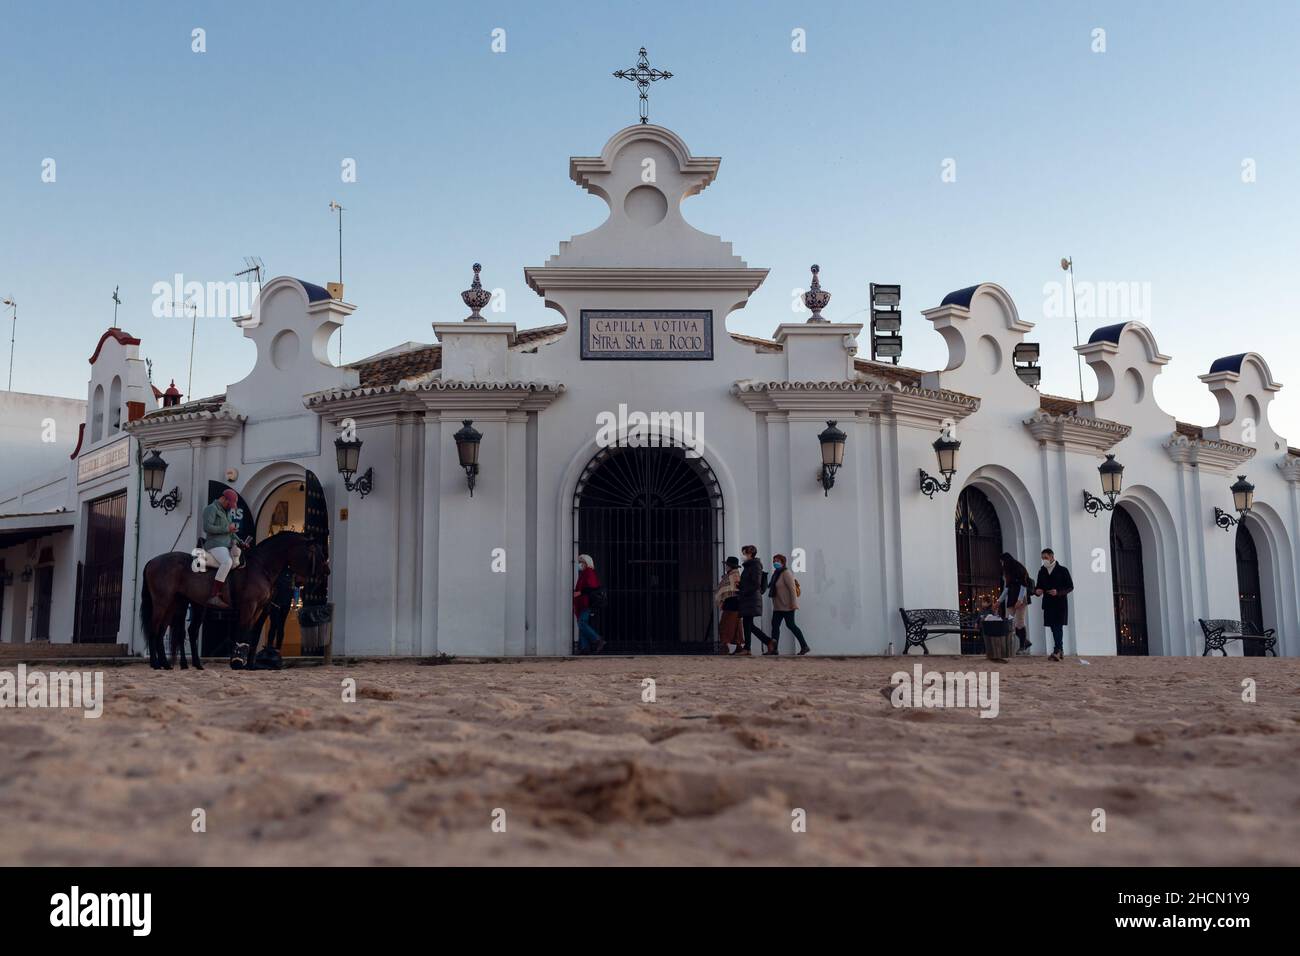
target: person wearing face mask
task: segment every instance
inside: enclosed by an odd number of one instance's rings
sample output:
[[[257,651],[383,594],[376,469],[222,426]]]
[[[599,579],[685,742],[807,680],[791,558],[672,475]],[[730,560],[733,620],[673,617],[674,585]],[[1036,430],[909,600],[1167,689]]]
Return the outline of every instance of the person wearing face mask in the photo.
[[[593,653],[598,655],[605,646],[605,642],[590,623],[592,613],[593,595],[599,596],[602,592],[599,580],[594,569],[594,562],[590,555],[580,554],[578,558],[578,573],[573,592],[573,612],[576,619],[579,637],[579,654]]]
[[[1048,659],[1055,661],[1063,660],[1063,628],[1068,624],[1068,607],[1067,596],[1073,589],[1073,581],[1067,568],[1057,562],[1053,550],[1046,547],[1041,553],[1043,565],[1038,572],[1035,587],[1035,594],[1042,597],[1044,625],[1052,632],[1054,648]]]
[[[767,584],[767,574],[757,556],[757,548],[752,545],[747,545],[742,548],[743,561],[738,593],[744,643],[741,649],[737,651],[735,656],[749,656],[752,637],[756,635],[768,654],[775,649],[775,644],[755,623],[755,619],[761,619],[763,611],[763,594]]]
[[[781,554],[773,555],[773,564],[774,572],[769,585],[768,593],[772,600],[773,608],[771,630],[771,654],[776,655],[779,651],[779,639],[781,626],[784,621],[800,645],[799,656],[809,654],[810,649],[801,630],[795,621],[795,611],[799,608],[798,599],[800,589],[797,580],[787,566],[786,557]]]

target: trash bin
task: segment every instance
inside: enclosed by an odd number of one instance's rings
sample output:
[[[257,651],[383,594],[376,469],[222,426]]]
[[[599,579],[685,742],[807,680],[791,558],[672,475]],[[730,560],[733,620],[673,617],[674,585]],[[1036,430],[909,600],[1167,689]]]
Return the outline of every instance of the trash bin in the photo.
[[[985,646],[987,659],[998,661],[1004,661],[1013,656],[1012,641],[1012,629],[1009,621],[1002,619],[990,620],[986,619],[981,621],[981,631]]]
[[[298,615],[301,637],[301,651],[304,656],[329,656],[332,643],[332,620],[333,604],[306,606],[299,609]]]

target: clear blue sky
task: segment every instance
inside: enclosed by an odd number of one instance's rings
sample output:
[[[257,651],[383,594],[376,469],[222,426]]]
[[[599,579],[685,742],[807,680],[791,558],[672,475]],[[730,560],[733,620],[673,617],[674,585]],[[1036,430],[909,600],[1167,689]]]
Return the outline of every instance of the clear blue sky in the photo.
[[[0,2],[0,14],[0,291],[21,303],[14,389],[83,396],[89,350],[112,317],[112,288],[122,286],[121,326],[143,338],[160,384],[185,377],[190,323],[151,317],[152,285],[179,272],[192,281],[228,280],[246,254],[262,255],[270,272],[324,282],[336,275],[336,232],[328,200],[344,202],[346,297],[359,306],[345,331],[344,360],[354,360],[407,340],[432,341],[430,321],[461,318],[471,262],[484,262],[486,284],[506,289],[509,319],[524,327],[556,321],[523,282],[522,267],[542,263],[560,241],[602,222],[605,206],[567,180],[567,157],[596,154],[611,133],[637,119],[636,88],[609,73],[633,65],[638,46],[676,76],[652,90],[650,118],[679,132],[695,153],[724,157],[718,181],[684,207],[688,219],[772,274],[729,328],[763,336],[791,317],[791,293],[819,261],[835,319],[865,308],[870,280],[903,284],[907,366],[941,367],[946,351],[919,314],[957,287],[992,280],[1008,288],[1044,346],[1044,390],[1069,395],[1077,390],[1071,322],[1043,317],[1044,283],[1060,281],[1059,257],[1073,254],[1079,281],[1150,283],[1150,324],[1172,361],[1156,388],[1165,409],[1188,421],[1212,423],[1215,405],[1197,378],[1217,355],[1259,350],[1287,388],[1273,407],[1273,424],[1300,444],[1300,364],[1295,355],[1300,136],[1296,51],[1300,46],[1300,4],[1290,2],[942,3],[488,3]],[[195,395],[216,393],[252,366],[252,348],[225,319],[200,320]],[[340,183],[342,158],[357,159],[358,182]],[[206,29],[207,53],[191,53],[192,28]],[[57,160],[57,183],[40,182],[45,157]],[[791,52],[792,29],[806,29],[807,53]],[[957,160],[957,182],[940,181],[944,159]],[[505,29],[507,52],[491,52],[491,31]],[[1242,183],[1241,162],[1254,159],[1258,181]],[[1106,53],[1091,50],[1096,27],[1106,29]]]

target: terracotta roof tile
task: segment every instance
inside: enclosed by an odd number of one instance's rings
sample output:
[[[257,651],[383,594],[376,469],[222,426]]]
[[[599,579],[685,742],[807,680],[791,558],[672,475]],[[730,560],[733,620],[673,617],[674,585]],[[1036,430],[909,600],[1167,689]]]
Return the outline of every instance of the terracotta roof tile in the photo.
[[[856,370],[887,381],[909,386],[918,386],[924,373],[919,370],[887,363],[876,362],[865,359],[855,359],[854,366]]]
[[[1078,411],[1079,401],[1063,397],[1046,394],[1041,394],[1040,399],[1040,409],[1054,415],[1076,415]]]

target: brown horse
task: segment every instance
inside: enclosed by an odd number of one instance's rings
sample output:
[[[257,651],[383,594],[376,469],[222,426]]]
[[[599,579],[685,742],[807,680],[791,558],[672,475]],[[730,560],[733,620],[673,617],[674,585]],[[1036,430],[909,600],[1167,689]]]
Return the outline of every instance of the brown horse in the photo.
[[[226,583],[231,606],[238,614],[238,628],[245,636],[249,634],[271,596],[274,582],[283,569],[291,570],[299,587],[315,577],[329,574],[329,565],[323,549],[316,541],[298,532],[281,532],[246,550],[244,566],[232,571]],[[181,638],[181,628],[176,626],[188,604],[197,610],[206,607],[216,569],[192,571],[193,556],[185,552],[171,552],[153,558],[145,565],[141,601],[141,622],[149,643],[151,668],[172,669],[165,652],[163,636],[169,625],[173,627],[173,650]],[[191,645],[195,651],[195,635],[192,628]]]

